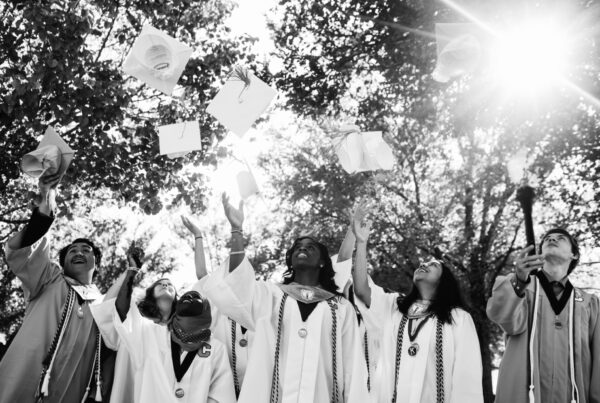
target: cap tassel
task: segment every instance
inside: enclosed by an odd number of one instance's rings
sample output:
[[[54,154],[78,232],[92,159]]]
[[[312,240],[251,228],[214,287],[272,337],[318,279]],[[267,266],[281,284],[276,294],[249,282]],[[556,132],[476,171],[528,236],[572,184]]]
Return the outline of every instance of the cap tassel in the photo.
[[[532,383],[529,387],[529,403],[534,403],[535,401],[534,386]]]
[[[98,383],[97,381],[96,388],[95,401],[98,402],[102,402],[101,386],[99,381]]]

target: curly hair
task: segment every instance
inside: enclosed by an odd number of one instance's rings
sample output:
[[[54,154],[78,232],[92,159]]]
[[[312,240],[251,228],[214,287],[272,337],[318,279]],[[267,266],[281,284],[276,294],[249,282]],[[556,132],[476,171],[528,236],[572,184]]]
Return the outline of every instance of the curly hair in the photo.
[[[444,323],[451,324],[452,320],[451,311],[455,308],[466,309],[462,296],[458,282],[452,273],[448,264],[441,260],[442,272],[439,283],[436,289],[435,295],[429,309],[438,319]],[[410,306],[417,300],[421,298],[420,292],[413,282],[411,290],[407,295],[398,299],[398,308],[402,313],[406,315]]]
[[[319,282],[322,288],[337,295],[341,295],[341,294],[334,280],[335,273],[331,259],[329,255],[328,248],[323,244],[319,242],[314,238],[309,236],[304,236],[296,239],[289,250],[287,250],[285,260],[287,268],[283,275],[283,284],[289,284],[293,282],[295,278],[295,272],[292,267],[292,255],[301,240],[306,239],[312,240],[317,246],[319,250],[321,258],[323,261],[323,266],[319,272]]]
[[[141,315],[149,319],[161,321],[162,317],[159,309],[157,303],[156,299],[154,295],[154,289],[159,285],[161,281],[169,279],[165,278],[160,278],[151,285],[146,289],[144,297],[137,303]],[[178,298],[176,294],[173,300],[170,313],[169,318],[175,313],[176,306]]]

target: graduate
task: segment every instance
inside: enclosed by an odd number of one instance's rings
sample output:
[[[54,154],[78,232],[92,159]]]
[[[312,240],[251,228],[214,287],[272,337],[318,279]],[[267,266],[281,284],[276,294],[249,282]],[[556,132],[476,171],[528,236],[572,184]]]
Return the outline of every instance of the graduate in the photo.
[[[224,345],[211,335],[211,309],[208,300],[195,291],[190,291],[177,298],[173,285],[166,279],[157,280],[147,291],[139,306],[131,302],[133,281],[141,264],[131,254],[128,258],[130,267],[124,276],[117,298],[111,298],[95,307],[94,314],[103,336],[119,349],[126,348],[133,367],[133,402],[139,403],[198,402],[211,402],[228,403],[235,402],[235,397],[232,377]],[[141,317],[142,310],[147,317]]]
[[[100,263],[101,252],[90,240],[81,238],[75,240],[60,251],[60,266],[50,260],[50,244],[45,236],[54,219],[55,191],[63,172],[42,176],[38,182],[42,201],[34,211],[26,227],[7,242],[5,251],[9,268],[21,282],[27,304],[23,323],[0,364],[0,403],[108,401],[111,388],[114,355],[103,343],[90,311],[90,305],[101,298],[101,294],[92,281],[94,273]]]
[[[496,402],[523,403],[600,403],[600,315],[599,298],[571,285],[568,277],[577,265],[580,256],[577,242],[565,229],[555,228],[547,232],[542,238],[537,254],[528,255],[535,248],[532,244],[520,252],[515,262],[515,272],[506,276],[499,276],[496,280],[487,307],[488,317],[502,328],[506,335],[506,348],[501,362],[496,392]]]
[[[282,284],[255,280],[254,270],[245,256],[242,233],[244,217],[242,201],[238,209],[234,208],[224,194],[223,201],[226,216],[232,227],[232,240],[230,257],[227,263],[230,272],[224,279],[210,278],[206,288],[207,297],[227,315],[254,332],[254,341],[239,399],[240,402],[303,403],[358,402],[363,403],[369,401],[367,386],[367,373],[354,308],[345,298],[341,297],[335,284],[332,263],[326,247],[311,237],[302,237],[296,240],[286,255],[287,270]]]
[[[483,402],[482,377],[482,368],[478,337],[471,316],[464,310],[457,282],[445,261],[432,257],[422,262],[413,277],[413,287],[407,296],[396,293],[385,293],[382,288],[369,281],[367,271],[366,247],[370,226],[369,220],[363,223],[357,214],[353,224],[357,242],[356,262],[353,276],[355,293],[376,320],[367,321],[367,326],[375,324],[381,329],[370,330],[369,334],[381,336],[381,350],[372,388],[376,402],[421,403],[476,403]]]
[[[249,330],[225,315],[222,314],[214,304],[211,304],[212,312],[212,322],[211,329],[215,337],[220,341],[225,344],[233,376],[236,397],[238,398],[245,375],[249,355],[252,345],[253,334]],[[195,246],[194,250],[196,274],[199,281],[194,285],[193,289],[205,295],[204,286],[208,277],[203,242],[203,237],[202,232],[196,222],[191,219],[186,217],[181,217],[185,226],[195,238]],[[212,275],[216,276],[224,276],[227,269],[223,268]]]

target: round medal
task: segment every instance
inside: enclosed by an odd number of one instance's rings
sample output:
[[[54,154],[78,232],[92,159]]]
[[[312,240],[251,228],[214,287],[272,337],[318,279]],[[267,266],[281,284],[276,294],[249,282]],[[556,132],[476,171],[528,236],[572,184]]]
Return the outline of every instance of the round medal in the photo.
[[[79,307],[78,307],[77,311],[77,315],[79,318],[83,318],[84,314],[83,316],[83,310],[81,306]]]
[[[181,388],[177,388],[175,391],[175,396],[178,398],[182,398],[185,394],[183,389]]]
[[[239,340],[239,346],[242,347],[246,347],[248,343],[247,339],[243,338]]]
[[[301,338],[305,338],[307,335],[307,330],[305,328],[301,328],[298,330],[298,334]]]
[[[419,349],[419,345],[416,343],[412,343],[408,349],[408,354],[411,356],[415,356],[417,353]]]

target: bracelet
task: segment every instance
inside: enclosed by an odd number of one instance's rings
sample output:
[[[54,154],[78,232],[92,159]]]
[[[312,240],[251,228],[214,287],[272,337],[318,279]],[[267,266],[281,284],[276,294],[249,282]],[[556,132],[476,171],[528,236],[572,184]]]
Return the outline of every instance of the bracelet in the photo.
[[[203,236],[201,235],[197,235],[199,236],[195,236],[196,241],[198,239],[203,239]]]
[[[131,266],[126,270],[138,272],[139,270],[139,268]]]
[[[240,229],[233,229],[231,230],[231,234],[238,233],[241,235],[243,235],[243,231],[240,227]]]
[[[243,251],[236,251],[230,252],[230,255],[234,255],[243,254],[246,252],[242,250]]]

